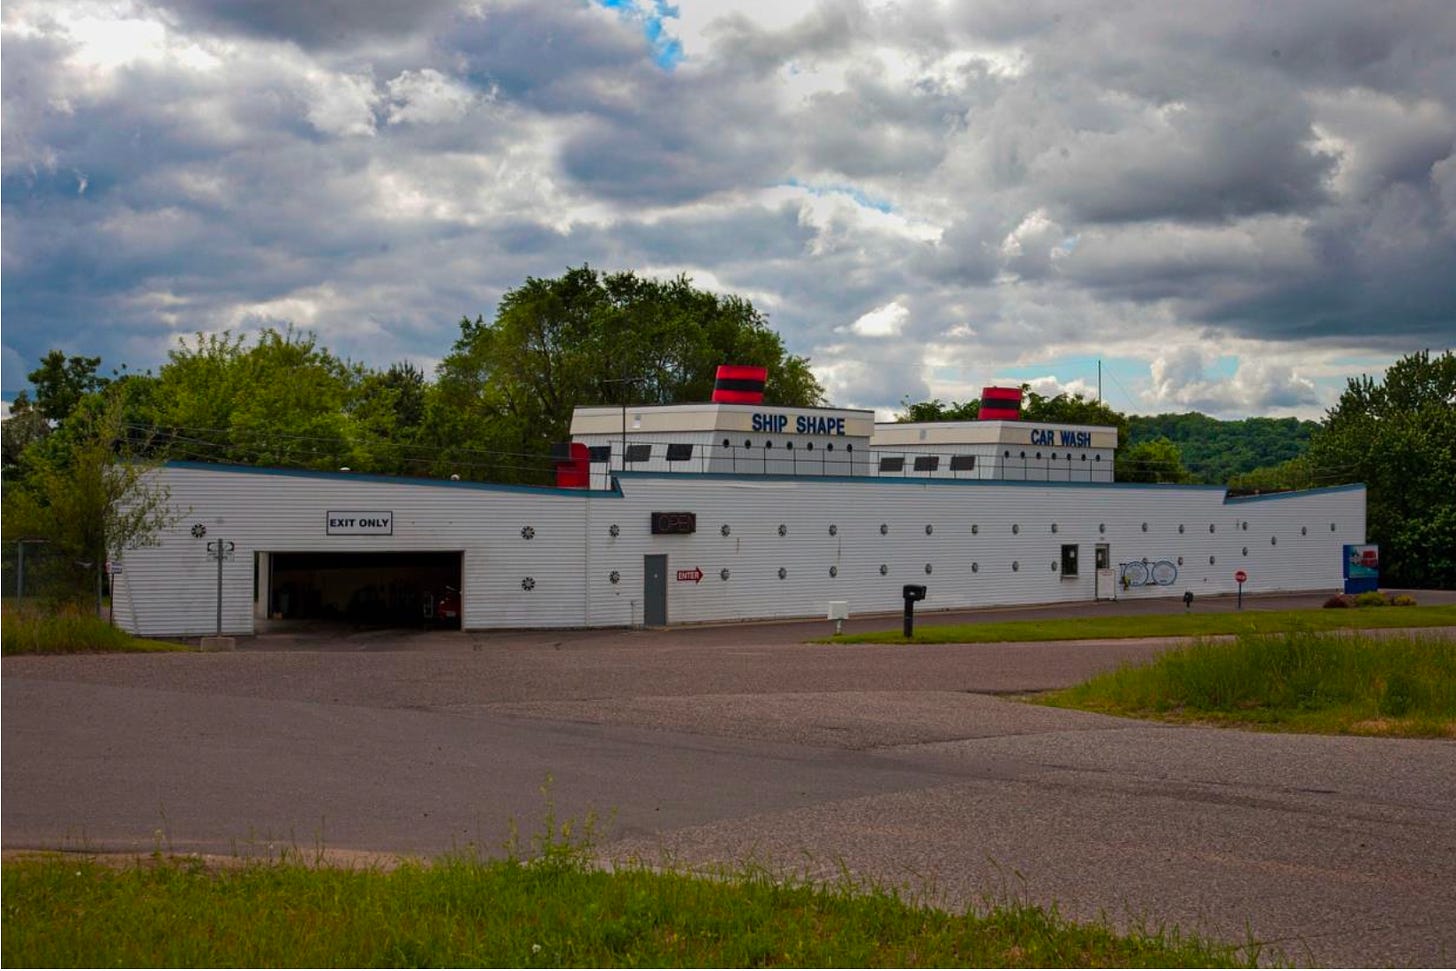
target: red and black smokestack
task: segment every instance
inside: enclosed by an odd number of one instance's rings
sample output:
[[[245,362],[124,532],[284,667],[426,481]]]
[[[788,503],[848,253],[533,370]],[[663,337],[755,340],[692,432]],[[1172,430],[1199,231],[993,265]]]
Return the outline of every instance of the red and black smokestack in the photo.
[[[717,368],[715,387],[712,398],[713,403],[762,404],[767,374],[767,367],[735,365],[721,365]]]
[[[1021,388],[984,387],[978,414],[978,420],[1020,420]]]

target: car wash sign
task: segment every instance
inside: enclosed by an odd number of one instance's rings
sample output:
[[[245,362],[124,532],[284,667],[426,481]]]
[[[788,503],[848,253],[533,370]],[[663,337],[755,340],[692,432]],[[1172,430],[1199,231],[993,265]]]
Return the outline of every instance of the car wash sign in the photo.
[[[326,512],[327,535],[334,536],[373,535],[393,535],[394,517],[392,511],[362,511],[345,510]]]

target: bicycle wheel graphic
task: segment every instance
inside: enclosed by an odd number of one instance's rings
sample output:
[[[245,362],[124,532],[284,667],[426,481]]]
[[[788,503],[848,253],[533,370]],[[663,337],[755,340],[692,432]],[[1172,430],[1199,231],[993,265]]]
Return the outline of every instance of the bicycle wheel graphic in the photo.
[[[1128,586],[1141,586],[1147,584],[1149,576],[1147,566],[1140,562],[1123,563],[1123,578]]]
[[[1159,561],[1152,567],[1151,576],[1154,583],[1165,586],[1173,584],[1177,580],[1178,571],[1176,566],[1173,562],[1166,560]]]

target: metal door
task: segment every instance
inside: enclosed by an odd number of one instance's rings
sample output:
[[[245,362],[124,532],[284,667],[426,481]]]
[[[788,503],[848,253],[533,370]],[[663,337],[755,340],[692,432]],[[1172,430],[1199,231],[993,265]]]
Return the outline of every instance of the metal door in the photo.
[[[660,627],[667,625],[667,577],[668,555],[644,555],[644,625]]]
[[[1116,599],[1116,581],[1111,561],[1110,550],[1110,544],[1100,543],[1095,546],[1095,581],[1094,598],[1099,600],[1106,599]]]

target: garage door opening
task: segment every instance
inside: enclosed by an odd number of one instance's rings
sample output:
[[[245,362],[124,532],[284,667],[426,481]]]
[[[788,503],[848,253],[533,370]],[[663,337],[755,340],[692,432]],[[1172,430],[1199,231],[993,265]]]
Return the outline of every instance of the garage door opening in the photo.
[[[459,627],[461,599],[461,552],[351,552],[271,553],[268,575],[268,617],[274,620],[318,620],[374,627]]]

